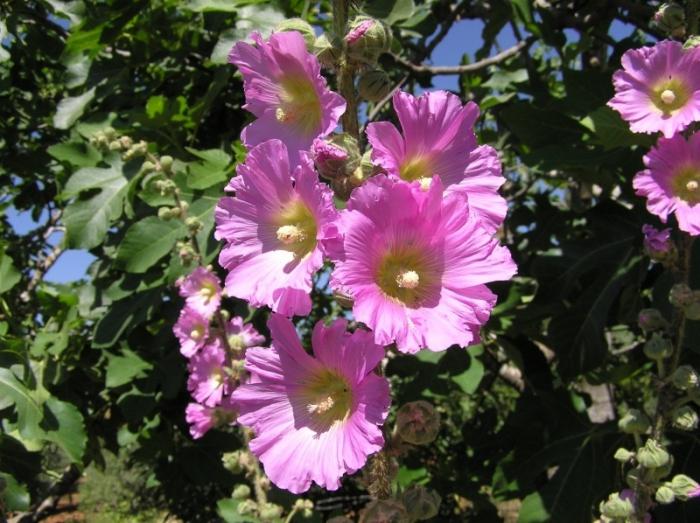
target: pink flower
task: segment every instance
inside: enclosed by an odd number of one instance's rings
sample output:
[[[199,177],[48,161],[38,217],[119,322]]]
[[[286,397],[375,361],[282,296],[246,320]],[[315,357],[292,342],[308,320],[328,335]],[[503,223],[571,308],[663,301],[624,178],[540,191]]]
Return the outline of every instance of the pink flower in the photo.
[[[668,253],[671,248],[670,237],[671,233],[671,229],[668,228],[659,230],[652,226],[647,224],[642,226],[642,231],[644,235],[644,246],[647,252],[654,255],[658,255]]]
[[[242,351],[249,347],[262,345],[265,341],[265,337],[258,333],[258,332],[250,323],[244,323],[243,318],[239,317],[233,317],[226,326],[226,334],[229,346],[236,351]]]
[[[493,234],[482,227],[480,217],[470,209],[464,196],[459,191],[442,196],[443,188],[439,177],[435,176],[427,192],[416,185],[378,175],[354,191],[338,223],[343,239],[328,242],[329,255],[335,263],[331,284],[335,290],[354,298],[353,315],[373,330],[376,344],[385,345],[395,342],[401,352],[414,353],[423,348],[439,351],[454,345],[464,346],[477,342],[479,328],[486,322],[497,298],[484,284],[492,281],[508,279],[517,271],[508,249],[499,245]]]
[[[181,312],[178,320],[174,326],[173,331],[180,343],[180,350],[183,355],[188,358],[192,357],[197,351],[203,347],[207,340],[209,335],[209,320],[204,317],[195,310],[186,306]]]
[[[622,58],[623,69],[617,71],[613,76],[616,95],[608,102],[609,106],[619,112],[624,120],[629,121],[632,132],[645,133],[661,132],[668,138],[683,130],[691,123],[700,119],[700,51],[696,48],[684,50],[681,43],[665,39],[652,47],[644,47],[627,51]]]
[[[231,391],[232,387],[225,368],[226,352],[219,337],[215,337],[190,359],[188,366],[189,376],[187,384],[189,390],[196,401],[208,407],[213,407],[221,403],[223,395]]]
[[[226,396],[218,407],[208,407],[195,403],[189,403],[185,410],[186,420],[190,425],[190,434],[195,439],[199,439],[212,428],[226,425],[233,424],[235,420],[236,413],[230,398]]]
[[[203,317],[210,319],[218,309],[221,301],[221,289],[218,277],[206,268],[202,267],[197,267],[193,272],[179,282],[179,292],[182,297],[186,299],[187,306],[196,311]]]
[[[216,238],[227,242],[219,257],[220,264],[229,271],[225,284],[228,294],[248,301],[255,307],[266,305],[285,315],[307,315],[311,309],[310,293],[312,286],[312,276],[322,265],[324,257],[317,242],[333,231],[324,227],[337,217],[331,190],[319,182],[308,157],[303,154],[300,164],[291,173],[285,145],[280,140],[270,140],[253,148],[248,155],[246,162],[238,167],[238,176],[233,178],[227,189],[236,191],[235,197],[222,198],[216,209]]]
[[[347,105],[342,97],[327,88],[325,79],[321,76],[319,63],[315,56],[307,51],[305,40],[298,31],[273,33],[266,42],[259,33],[252,33],[253,45],[245,42],[237,42],[229,54],[229,62],[237,66],[243,75],[246,100],[245,108],[254,114],[258,119],[242,130],[241,139],[248,148],[273,138],[281,139],[287,147],[293,166],[299,161],[299,151],[308,150],[315,138],[328,134],[335,128]]]
[[[306,491],[313,482],[329,490],[337,490],[342,475],[356,472],[365,464],[367,456],[380,450],[384,442],[380,426],[386,418],[390,402],[388,381],[372,372],[384,355],[383,348],[373,343],[371,333],[359,330],[351,334],[346,331],[346,321],[337,319],[328,328],[318,321],[312,333],[313,358],[303,350],[292,322],[278,315],[273,315],[268,322],[273,341],[271,349],[251,348],[246,352],[246,369],[252,373],[253,383],[242,385],[233,393],[234,402],[240,413],[238,422],[252,428],[256,436],[250,443],[250,449],[261,461],[269,478],[279,487],[297,494]]]
[[[675,214],[680,229],[694,236],[700,234],[700,133],[694,133],[687,142],[680,134],[670,139],[661,138],[657,144],[644,158],[646,169],[636,174],[632,183],[638,195],[647,197],[647,210],[658,216],[665,224],[670,213]]]
[[[505,182],[497,152],[490,146],[478,147],[473,127],[479,114],[478,106],[471,101],[463,106],[457,96],[444,91],[427,92],[417,98],[407,93],[397,92],[392,100],[403,131],[403,136],[389,121],[368,124],[367,135],[373,150],[372,160],[385,169],[387,173],[410,182],[418,181],[425,189],[435,175],[439,176],[447,192],[458,191],[467,193],[471,205],[484,219],[486,228],[494,230],[501,225],[507,211],[507,203],[498,193],[499,187]]]

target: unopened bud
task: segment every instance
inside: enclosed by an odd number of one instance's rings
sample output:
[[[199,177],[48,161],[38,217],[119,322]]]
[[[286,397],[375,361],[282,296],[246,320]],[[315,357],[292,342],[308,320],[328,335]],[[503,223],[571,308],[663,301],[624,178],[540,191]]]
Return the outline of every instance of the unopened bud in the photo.
[[[239,503],[236,509],[239,515],[243,516],[253,514],[257,511],[258,507],[256,502],[251,499],[246,499]]]
[[[646,254],[653,260],[667,265],[673,263],[677,257],[677,250],[671,238],[671,228],[661,229],[657,229],[650,225],[646,224],[641,228],[644,235],[644,246]]]
[[[690,431],[694,430],[698,427],[699,421],[698,415],[692,407],[686,405],[678,408],[672,413],[673,426],[681,430]]]
[[[192,233],[196,233],[200,231],[203,226],[202,222],[197,218],[192,216],[191,216],[187,218],[186,217],[185,224]]]
[[[414,521],[423,521],[434,517],[438,514],[441,501],[440,497],[434,490],[430,490],[420,485],[416,485],[409,488],[402,494],[401,499],[410,517]]]
[[[118,151],[122,149],[122,146],[119,140],[114,140],[110,142],[109,141],[108,149],[112,151]]]
[[[674,285],[671,289],[669,296],[669,302],[675,307],[682,309],[692,303],[694,298],[693,292],[687,284],[683,283],[679,283]]]
[[[636,489],[642,479],[644,475],[644,471],[639,466],[629,470],[625,477],[627,485],[632,489]]]
[[[653,439],[649,438],[646,442],[644,446],[637,450],[637,461],[644,467],[648,469],[654,469],[664,467],[670,461],[670,457],[667,451],[657,442]]]
[[[668,504],[672,503],[675,499],[675,495],[672,489],[668,484],[664,484],[658,488],[655,494],[655,499],[658,503],[663,504]]]
[[[142,170],[145,172],[150,172],[156,169],[156,165],[152,162],[148,160],[147,160],[143,162],[142,166]]]
[[[312,501],[308,499],[297,499],[294,504],[294,509],[301,512],[303,517],[309,518],[313,515],[313,511],[314,505]]]
[[[650,308],[640,310],[638,317],[638,325],[643,331],[648,333],[665,328],[669,324],[667,322],[659,310]]]
[[[650,427],[650,422],[648,417],[640,411],[636,409],[630,409],[618,422],[618,426],[621,431],[628,434],[644,434]]]
[[[697,482],[688,476],[680,473],[672,478],[670,486],[674,493],[675,497],[682,501],[685,501],[690,498],[697,497],[700,493],[700,487]]]
[[[272,503],[267,503],[259,508],[259,514],[261,519],[265,521],[270,520],[274,520],[281,517],[283,511],[283,507],[279,505]]]
[[[349,57],[354,60],[368,64],[375,64],[379,56],[390,49],[392,36],[391,31],[387,26],[378,20],[364,16],[358,16],[351,22],[349,32],[345,35],[345,40]]]
[[[236,500],[243,500],[249,498],[251,494],[251,490],[249,486],[245,484],[239,484],[234,487],[232,495],[232,498]]]
[[[316,38],[315,32],[312,26],[304,20],[300,18],[292,18],[284,20],[277,25],[274,30],[276,32],[282,32],[297,31],[302,35],[307,45],[307,48],[311,49],[314,45]]]
[[[390,78],[388,74],[382,70],[376,69],[363,73],[360,78],[358,84],[358,94],[364,99],[373,102],[378,102],[385,98],[391,91],[393,86]]]
[[[700,35],[691,35],[685,42],[683,46],[684,49],[689,49],[700,46]]]
[[[405,507],[398,501],[391,499],[379,499],[370,502],[362,511],[359,519],[359,523],[408,523],[410,519]]]
[[[635,455],[635,453],[624,448],[618,448],[614,455],[614,459],[623,463],[630,461]]]
[[[634,513],[634,507],[632,502],[628,499],[623,499],[619,493],[614,493],[609,496],[608,500],[600,504],[600,511],[603,516],[613,519],[626,519]]]
[[[668,358],[673,352],[673,346],[669,340],[658,333],[654,333],[651,339],[646,342],[644,346],[644,354],[650,359],[657,361]]]
[[[684,314],[687,319],[696,321],[700,319],[700,291],[696,290],[692,292],[692,297],[690,301],[683,309]]]
[[[314,53],[321,64],[328,69],[333,69],[337,66],[342,54],[342,44],[338,41],[331,42],[324,33],[315,40],[313,47]]]
[[[700,378],[694,368],[689,365],[680,365],[674,372],[671,379],[674,386],[681,390],[688,390],[697,388],[700,383]]]
[[[360,155],[357,141],[349,135],[343,133],[334,135],[329,139],[317,139],[313,142],[311,153],[318,171],[321,176],[330,180],[346,176],[360,163]]]
[[[224,453],[222,456],[222,463],[224,468],[235,474],[240,474],[245,470],[242,464],[242,457],[245,451],[237,450],[230,452]]]
[[[396,426],[397,431],[401,438],[407,442],[416,445],[424,445],[430,443],[436,438],[440,428],[440,415],[431,404],[423,400],[406,403],[397,411]]]
[[[119,140],[123,149],[127,149],[131,148],[133,144],[133,140],[128,136],[124,136],[120,137]]]
[[[165,207],[160,207],[158,210],[158,217],[161,219],[166,221],[171,219],[175,217],[175,213],[173,212],[177,209],[173,208]]]
[[[685,34],[686,30],[685,25],[685,11],[682,6],[674,2],[668,2],[661,5],[653,17],[653,24],[668,35],[678,38],[682,38]]]
[[[169,172],[171,169],[174,161],[172,157],[168,155],[165,155],[160,157],[159,163],[161,167],[161,169],[165,172]]]

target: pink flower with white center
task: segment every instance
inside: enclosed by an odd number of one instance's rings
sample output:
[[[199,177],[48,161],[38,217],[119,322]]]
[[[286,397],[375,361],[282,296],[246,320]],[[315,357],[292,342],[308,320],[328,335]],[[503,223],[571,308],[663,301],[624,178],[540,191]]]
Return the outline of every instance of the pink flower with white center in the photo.
[[[189,403],[185,409],[186,420],[190,425],[190,434],[195,439],[199,439],[212,428],[233,424],[235,422],[236,412],[230,397],[224,397],[221,404],[216,407],[208,407],[195,403]]]
[[[472,208],[482,216],[485,227],[495,231],[502,223],[507,211],[507,202],[499,195],[498,190],[505,180],[501,172],[501,164],[496,150],[489,146],[478,147],[473,129],[479,114],[478,106],[472,102],[462,105],[459,97],[444,91],[427,92],[417,98],[406,92],[397,92],[392,100],[402,128],[403,135],[389,122],[369,123],[367,130],[368,139],[373,148],[372,160],[389,174],[410,182],[417,181],[426,189],[435,175],[439,176],[446,192],[461,191],[467,194]]]
[[[286,144],[293,166],[298,162],[300,151],[309,149],[314,139],[332,132],[345,110],[346,104],[341,96],[329,90],[320,72],[320,66],[316,57],[308,51],[303,37],[298,31],[273,33],[266,42],[257,31],[251,35],[254,44],[243,42],[236,43],[229,54],[228,61],[237,66],[243,76],[246,101],[245,108],[256,116],[257,120],[247,126],[241,134],[241,139],[248,148],[273,138],[282,140]]]
[[[632,132],[643,133],[661,132],[668,138],[683,130],[692,122],[700,120],[700,49],[694,48],[685,50],[680,42],[664,40],[651,47],[644,47],[627,51],[622,58],[622,69],[617,71],[613,76],[615,95],[607,105],[619,112],[624,120],[629,121]]]
[[[226,325],[226,334],[229,347],[238,353],[249,347],[262,345],[265,341],[265,337],[260,334],[250,323],[244,323],[243,318],[239,317],[233,317]]]
[[[353,311],[355,318],[370,327],[378,344],[385,345],[395,342],[400,351],[412,354],[425,347],[438,352],[454,345],[466,346],[478,341],[480,326],[486,322],[497,298],[486,286],[487,282],[510,279],[517,270],[507,248],[499,246],[492,233],[482,227],[480,216],[471,210],[464,195],[459,192],[449,193],[443,197],[443,188],[439,177],[435,176],[427,192],[416,185],[378,175],[355,190],[337,224],[344,238],[327,243],[329,255],[335,266],[331,281],[333,288],[348,295],[354,300]]]
[[[180,343],[180,350],[183,355],[188,358],[192,357],[196,352],[204,346],[209,336],[209,320],[201,315],[197,311],[186,306],[181,312],[178,320],[173,327],[173,331]]]
[[[644,235],[644,246],[647,252],[653,255],[662,255],[669,252],[672,246],[670,241],[671,229],[669,228],[659,230],[652,226],[647,224],[642,226],[642,231]]]
[[[266,305],[275,311],[285,315],[307,315],[311,309],[312,275],[323,265],[323,255],[318,242],[335,233],[335,229],[324,227],[337,217],[331,190],[319,182],[308,155],[303,155],[298,166],[290,172],[286,146],[280,140],[270,140],[253,148],[248,155],[246,162],[238,167],[238,176],[233,178],[227,189],[236,191],[235,197],[222,197],[216,209],[216,238],[227,242],[220,255],[219,262],[229,272],[224,285],[228,294],[248,301],[255,307]]]
[[[218,309],[221,301],[221,289],[218,277],[209,270],[203,267],[197,267],[193,272],[179,282],[179,292],[182,297],[186,299],[187,306],[196,311],[202,316],[210,319]]]
[[[187,386],[193,397],[197,402],[208,407],[213,407],[221,403],[223,395],[231,391],[232,386],[225,367],[226,359],[226,352],[219,337],[215,337],[190,359],[188,366],[189,375]]]
[[[307,354],[302,347],[292,322],[279,315],[273,315],[268,322],[273,341],[271,349],[253,348],[246,351],[246,369],[252,374],[252,382],[238,387],[233,394],[234,402],[240,413],[239,423],[251,427],[256,436],[250,443],[250,449],[261,461],[268,476],[278,487],[297,493],[305,492],[313,482],[329,490],[337,490],[343,474],[352,474],[364,465],[368,456],[380,450],[384,443],[381,426],[386,418],[390,403],[390,393],[388,381],[372,372],[384,356],[383,348],[375,344],[370,333],[358,330],[351,334],[346,331],[346,321],[337,319],[328,328],[319,321],[312,332],[313,356]]]
[[[694,133],[688,141],[679,134],[670,139],[661,138],[657,144],[644,158],[646,169],[636,174],[632,182],[637,195],[647,197],[647,210],[656,215],[665,223],[671,213],[675,214],[680,229],[694,236],[700,234],[700,133]]]

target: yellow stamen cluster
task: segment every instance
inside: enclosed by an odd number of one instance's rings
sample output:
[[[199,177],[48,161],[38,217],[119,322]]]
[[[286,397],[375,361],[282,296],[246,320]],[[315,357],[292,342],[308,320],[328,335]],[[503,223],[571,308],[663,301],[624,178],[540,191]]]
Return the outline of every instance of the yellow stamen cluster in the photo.
[[[409,289],[414,289],[418,287],[420,280],[419,274],[413,270],[408,270],[399,273],[396,277],[396,283],[400,288]]]

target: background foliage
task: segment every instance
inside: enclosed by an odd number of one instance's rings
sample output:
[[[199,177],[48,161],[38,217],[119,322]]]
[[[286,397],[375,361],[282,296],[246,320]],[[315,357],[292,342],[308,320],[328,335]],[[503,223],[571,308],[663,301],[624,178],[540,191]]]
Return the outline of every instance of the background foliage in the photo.
[[[136,142],[144,139],[150,153],[175,157],[174,178],[193,215],[205,224],[198,236],[206,262],[214,263],[219,247],[212,237],[213,209],[243,152],[237,138],[246,121],[241,79],[224,60],[232,44],[255,28],[267,30],[286,17],[300,16],[329,31],[329,2],[216,0],[88,1],[30,0],[0,4],[0,407],[0,513],[35,513],[90,466],[98,469],[120,457],[121,467],[142,472],[131,484],[154,509],[190,521],[239,520],[229,498],[234,485],[246,480],[223,467],[220,454],[242,446],[237,432],[215,431],[194,443],[184,422],[185,366],[171,331],[181,305],[172,283],[189,270],[181,262],[177,243],[189,234],[184,222],[158,218],[158,207],[174,203],[157,191],[158,175],[143,170],[143,156],[128,160],[95,142],[94,136],[109,126]],[[628,0],[526,1],[381,0],[364,4],[365,11],[390,23],[394,36],[393,52],[380,60],[394,81],[413,91],[431,88],[436,77],[429,56],[460,19],[483,19],[482,46],[474,56],[464,55],[458,94],[479,103],[484,113],[478,125],[479,142],[493,144],[502,154],[510,212],[501,234],[519,264],[519,276],[494,288],[501,298],[478,347],[392,358],[388,365],[395,406],[417,399],[429,399],[442,414],[443,424],[436,444],[414,449],[400,462],[397,485],[426,484],[443,495],[439,521],[590,522],[601,499],[625,482],[611,454],[629,438],[617,432],[616,418],[629,406],[641,406],[652,385],[651,365],[638,348],[645,339],[636,324],[638,310],[649,305],[665,310],[672,276],[642,255],[640,225],[652,221],[630,184],[652,139],[633,133],[605,103],[612,95],[611,76],[625,50],[655,41],[659,34],[649,25],[655,2]],[[362,484],[351,477],[338,494],[312,490],[314,521],[359,509],[367,500]],[[95,258],[84,280],[64,285],[43,281],[46,272],[65,249],[87,249]],[[672,433],[676,471],[700,477],[697,433]],[[700,521],[700,504],[688,503],[655,510],[654,521]],[[505,59],[479,62],[500,52],[496,38],[505,29],[521,43]],[[39,226],[19,235],[8,218],[17,211],[30,214]],[[691,321],[684,361],[698,363],[698,325]],[[393,118],[389,103],[361,107],[373,119]],[[313,312],[319,318],[338,310],[322,297]],[[295,499],[274,489],[271,498],[289,508]],[[259,331],[266,332],[264,311],[250,316]],[[240,303],[230,303],[229,310],[247,316]]]

